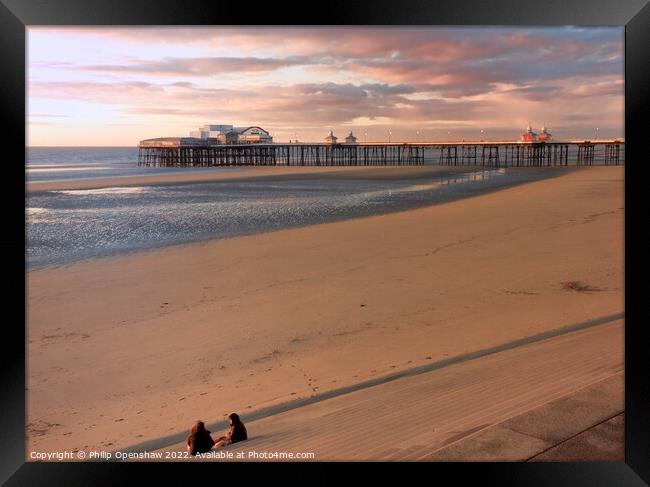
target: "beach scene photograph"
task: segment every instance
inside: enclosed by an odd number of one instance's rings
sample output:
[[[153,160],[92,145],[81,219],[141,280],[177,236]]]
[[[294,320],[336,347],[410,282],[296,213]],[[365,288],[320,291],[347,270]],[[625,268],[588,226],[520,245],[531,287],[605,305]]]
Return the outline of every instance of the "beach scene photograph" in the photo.
[[[624,159],[624,27],[382,26],[27,26],[25,208],[26,462],[146,461],[175,462],[323,462],[338,461],[513,462],[624,461]]]

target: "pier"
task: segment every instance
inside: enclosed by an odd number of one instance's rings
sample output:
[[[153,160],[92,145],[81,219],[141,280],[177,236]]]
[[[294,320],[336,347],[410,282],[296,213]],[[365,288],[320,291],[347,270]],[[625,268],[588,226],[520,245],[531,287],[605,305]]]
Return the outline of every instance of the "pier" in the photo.
[[[247,166],[421,166],[427,164],[457,166],[481,166],[493,168],[521,167],[613,165],[624,164],[624,141],[535,142],[531,143],[507,142],[396,143],[327,144],[323,143],[286,143],[214,144],[189,138],[161,138],[142,141],[139,146],[138,166],[188,167]]]

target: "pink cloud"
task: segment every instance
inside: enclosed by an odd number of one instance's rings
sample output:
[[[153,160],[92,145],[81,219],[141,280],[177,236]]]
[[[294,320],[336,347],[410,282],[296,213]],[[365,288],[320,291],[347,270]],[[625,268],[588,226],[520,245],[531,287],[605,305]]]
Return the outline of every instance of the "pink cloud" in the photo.
[[[239,57],[202,57],[200,58],[165,58],[159,61],[142,61],[119,65],[85,65],[75,68],[88,71],[118,73],[132,73],[158,75],[210,76],[227,73],[271,71],[285,67],[309,63],[309,59],[301,58],[275,59],[271,58]]]

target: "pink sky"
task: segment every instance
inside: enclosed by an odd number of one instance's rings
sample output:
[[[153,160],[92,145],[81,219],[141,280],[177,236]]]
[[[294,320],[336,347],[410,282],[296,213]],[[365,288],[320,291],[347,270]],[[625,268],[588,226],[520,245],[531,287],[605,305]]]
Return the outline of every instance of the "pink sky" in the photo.
[[[207,122],[263,126],[280,142],[297,138],[302,141],[321,141],[331,129],[340,137],[352,131],[362,140],[386,141],[391,131],[391,141],[488,140],[516,140],[529,121],[536,130],[545,124],[557,139],[624,137],[623,28],[531,28],[347,27],[343,28],[121,27],[97,28],[29,27],[27,40],[28,146],[68,146],[81,145],[133,146],[145,138],[184,135]]]

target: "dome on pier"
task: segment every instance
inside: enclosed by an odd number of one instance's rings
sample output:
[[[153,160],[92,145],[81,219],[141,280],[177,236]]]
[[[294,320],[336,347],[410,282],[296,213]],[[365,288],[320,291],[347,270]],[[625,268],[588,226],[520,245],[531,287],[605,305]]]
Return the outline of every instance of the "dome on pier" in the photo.
[[[337,142],[337,137],[335,136],[334,135],[332,130],[331,129],[328,135],[325,139],[325,143],[332,144],[336,144]]]
[[[530,125],[530,123],[526,129],[526,132],[523,133],[520,140],[523,142],[533,142],[537,140],[537,135],[532,129]]]
[[[548,132],[546,127],[544,126],[543,126],[539,135],[538,136],[538,140],[541,141],[547,141],[551,140],[552,136],[550,132]]]
[[[346,144],[356,144],[357,140],[357,137],[354,136],[352,132],[351,130],[348,136],[345,138]]]

